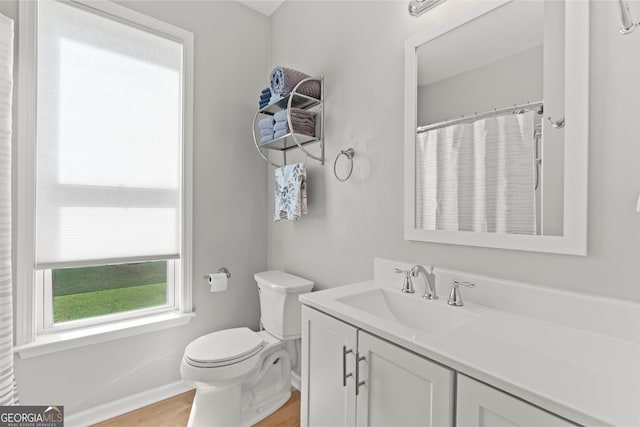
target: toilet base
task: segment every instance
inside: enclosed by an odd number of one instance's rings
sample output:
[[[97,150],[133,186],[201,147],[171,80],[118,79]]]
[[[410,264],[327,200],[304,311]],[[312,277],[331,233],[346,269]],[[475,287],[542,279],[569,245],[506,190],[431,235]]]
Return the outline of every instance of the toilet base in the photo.
[[[291,395],[290,391],[272,397],[269,401],[261,402],[261,406],[244,408],[242,412],[238,411],[228,410],[231,408],[236,408],[240,405],[242,394],[240,386],[234,386],[227,389],[221,394],[219,390],[211,391],[198,389],[195,396],[189,418],[187,427],[222,426],[239,426],[248,427],[256,424],[275,412],[289,400]],[[207,393],[217,393],[219,394],[213,398]]]
[[[221,389],[199,387],[197,388],[190,414],[187,427],[222,426],[238,426],[243,425],[241,411],[235,410],[230,410],[230,408],[240,408],[242,397],[242,389],[241,384],[237,384]]]
[[[243,424],[241,425],[248,427],[256,424],[269,416],[275,412],[285,404],[290,399],[291,393],[289,390],[287,393],[283,393],[278,396],[274,396],[269,402],[266,402],[258,408],[248,408],[243,411]]]
[[[264,357],[253,375],[235,384],[218,387],[201,383],[196,383],[196,392],[187,427],[249,426],[253,425],[270,415],[287,402],[291,395],[291,357],[281,343],[272,347]]]
[[[243,425],[249,426],[255,424],[273,413],[288,401],[291,395],[291,359],[289,354],[283,346],[265,358],[261,374],[249,381],[243,384],[243,398],[242,411]]]

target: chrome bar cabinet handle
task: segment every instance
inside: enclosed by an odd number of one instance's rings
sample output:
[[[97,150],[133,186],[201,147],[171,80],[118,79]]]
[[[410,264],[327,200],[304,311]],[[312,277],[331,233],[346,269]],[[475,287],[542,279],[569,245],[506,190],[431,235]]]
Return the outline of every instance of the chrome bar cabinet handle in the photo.
[[[343,346],[343,375],[343,387],[347,387],[347,378],[351,377],[354,375],[352,373],[348,373],[348,375],[346,371],[347,369],[346,365],[347,363],[347,354],[349,354],[353,352],[353,350],[349,349],[348,351],[346,346],[347,345]]]
[[[365,357],[359,355],[359,352],[356,352],[356,374],[355,378],[356,384],[356,396],[360,395],[359,394],[359,387],[365,385],[365,381],[360,381],[360,362],[365,360]]]

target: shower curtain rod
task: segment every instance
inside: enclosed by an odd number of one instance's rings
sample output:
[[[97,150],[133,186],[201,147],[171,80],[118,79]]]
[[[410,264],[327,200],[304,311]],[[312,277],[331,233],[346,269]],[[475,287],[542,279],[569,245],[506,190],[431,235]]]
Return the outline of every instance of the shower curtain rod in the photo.
[[[523,110],[529,110],[539,108],[538,114],[542,114],[543,106],[543,101],[537,101],[539,102],[534,102],[517,105],[512,106],[485,112],[479,114],[477,113],[467,116],[463,116],[459,118],[452,119],[424,126],[417,127],[417,133],[422,133],[427,131],[452,125],[470,120],[475,120],[510,112],[515,114],[516,113],[523,112]]]

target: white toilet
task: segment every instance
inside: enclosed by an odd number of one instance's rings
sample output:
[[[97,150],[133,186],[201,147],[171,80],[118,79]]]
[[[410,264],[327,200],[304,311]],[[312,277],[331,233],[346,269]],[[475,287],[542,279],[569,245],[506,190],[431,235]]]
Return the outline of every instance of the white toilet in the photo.
[[[188,427],[213,426],[246,426],[253,425],[277,410],[290,398],[291,376],[292,365],[298,364],[301,332],[301,308],[297,296],[311,291],[314,282],[280,271],[266,271],[254,275],[260,296],[261,322],[265,330],[256,333],[245,327],[217,331],[195,339],[186,347],[180,369],[183,381],[196,386],[196,393],[189,419]]]

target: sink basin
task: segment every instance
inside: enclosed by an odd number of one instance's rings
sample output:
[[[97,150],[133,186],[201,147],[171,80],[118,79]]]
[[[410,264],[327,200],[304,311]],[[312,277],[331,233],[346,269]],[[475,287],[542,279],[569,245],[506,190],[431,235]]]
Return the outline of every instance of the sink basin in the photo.
[[[450,306],[443,300],[424,300],[419,295],[395,293],[385,289],[377,288],[336,299],[336,301],[388,321],[394,322],[423,333],[436,336],[443,335],[461,327],[474,320],[478,315],[463,308]]]

